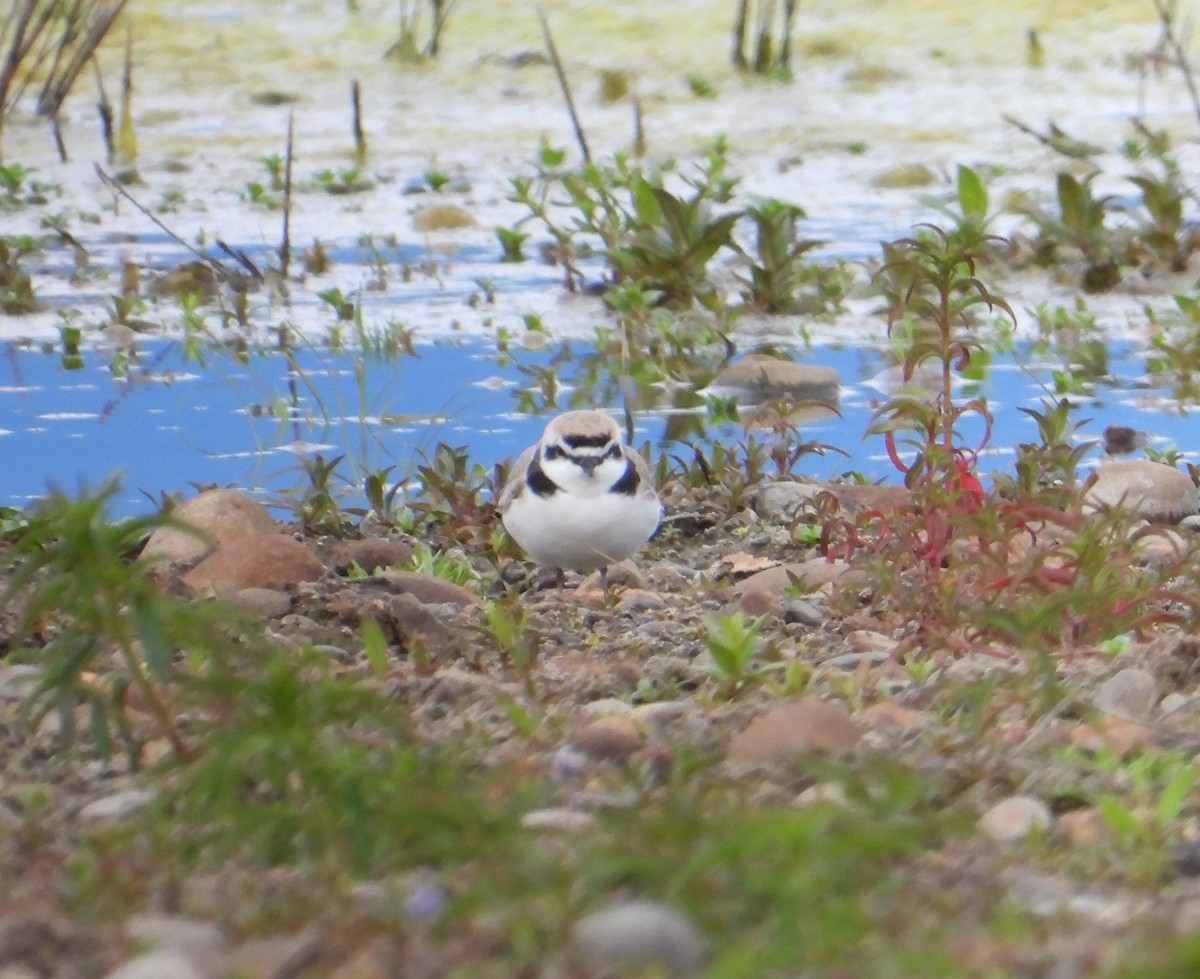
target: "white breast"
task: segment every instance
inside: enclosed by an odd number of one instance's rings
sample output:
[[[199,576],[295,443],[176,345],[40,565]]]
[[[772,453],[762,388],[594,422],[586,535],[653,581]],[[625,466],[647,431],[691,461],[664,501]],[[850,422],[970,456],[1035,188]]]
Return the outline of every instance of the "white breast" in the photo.
[[[504,526],[531,559],[544,566],[586,572],[623,560],[638,551],[654,532],[661,518],[662,507],[656,497],[607,493],[583,498],[561,491],[544,498],[527,491],[513,501],[503,518]]]

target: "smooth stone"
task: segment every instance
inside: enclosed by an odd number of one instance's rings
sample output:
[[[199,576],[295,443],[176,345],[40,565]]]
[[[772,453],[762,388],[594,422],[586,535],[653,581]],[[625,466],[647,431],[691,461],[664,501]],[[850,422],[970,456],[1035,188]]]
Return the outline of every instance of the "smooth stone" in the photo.
[[[155,952],[171,952],[183,956],[210,979],[219,979],[220,969],[216,967],[227,948],[227,941],[221,930],[213,924],[180,917],[164,915],[137,915],[126,923],[124,931],[128,937]]]
[[[451,604],[462,607],[480,604],[480,598],[468,588],[424,572],[392,571],[385,571],[373,576],[373,580],[384,581],[394,592],[411,594],[424,604]]]
[[[572,745],[593,759],[622,762],[626,760],[641,747],[643,740],[642,732],[630,717],[616,715],[607,715],[585,723],[575,734],[571,740]]]
[[[306,545],[288,536],[277,534],[256,534],[224,543],[182,578],[186,586],[201,594],[225,596],[249,588],[263,588],[282,587],[321,578],[325,568]]]
[[[659,593],[639,588],[634,588],[626,591],[622,596],[616,607],[617,612],[634,614],[649,611],[661,610],[667,607],[667,602]]]
[[[793,585],[793,578],[804,587],[815,589],[837,580],[850,571],[849,564],[839,561],[830,562],[821,557],[800,562],[791,562],[761,571],[744,579],[732,587],[738,596],[757,591],[783,596]]]
[[[1111,837],[1110,831],[1101,813],[1096,808],[1087,808],[1067,812],[1058,817],[1055,823],[1056,830],[1073,846],[1092,846],[1108,841]]]
[[[1186,473],[1165,464],[1146,460],[1124,460],[1101,465],[1096,471],[1096,480],[1087,492],[1084,501],[1085,507],[1095,510],[1101,507],[1121,507],[1150,521],[1174,522],[1200,511],[1200,502],[1195,485]]]
[[[893,701],[882,701],[865,708],[854,716],[860,725],[875,729],[889,729],[905,731],[921,730],[929,725],[930,719],[927,714],[904,706]]]
[[[897,164],[880,171],[871,178],[870,183],[876,187],[888,189],[903,189],[929,186],[937,180],[937,176],[926,164],[918,162]]]
[[[567,833],[577,833],[590,828],[595,824],[595,818],[592,814],[564,807],[553,807],[529,812],[519,820],[521,827],[528,830],[541,831],[553,831]]]
[[[758,491],[755,498],[755,509],[761,517],[769,519],[792,519],[799,509],[810,503],[827,488],[822,484],[790,481],[778,481],[764,484]]]
[[[458,229],[475,226],[476,222],[473,216],[461,206],[451,203],[437,203],[424,206],[413,215],[413,224],[416,230],[422,232],[432,232]]]
[[[284,592],[275,589],[254,587],[240,590],[227,597],[227,601],[229,605],[265,619],[281,618],[291,611],[293,601],[291,596]]]
[[[607,716],[631,716],[635,709],[627,702],[614,697],[605,697],[581,705],[580,711],[591,718],[599,718]]]
[[[298,975],[315,962],[321,951],[322,943],[319,933],[314,927],[292,934],[245,940],[227,954],[224,964],[224,974],[228,976],[236,975],[244,979],[289,979]]]
[[[848,515],[854,516],[864,512],[877,510],[884,513],[891,513],[911,500],[911,491],[900,485],[868,485],[812,482],[778,481],[764,485],[755,497],[757,512],[764,518],[791,519],[802,506],[817,506],[816,500],[823,494],[830,494]]]
[[[128,960],[109,973],[107,979],[209,979],[209,975],[203,971],[186,956],[178,952],[165,950],[150,953]]]
[[[784,764],[793,759],[813,754],[837,756],[852,750],[860,741],[861,734],[843,703],[804,697],[777,705],[753,721],[731,740],[727,755],[728,760],[736,764],[757,765]]]
[[[771,619],[781,619],[784,615],[784,606],[780,595],[769,591],[761,590],[755,590],[740,594],[731,605],[731,610],[750,618],[758,618],[764,616]]]
[[[402,645],[407,646],[414,642],[423,643],[432,651],[451,642],[454,638],[451,629],[445,624],[412,593],[402,593],[387,597],[383,610],[394,640]]]
[[[796,598],[785,598],[782,603],[784,614],[784,622],[789,623],[796,623],[813,628],[823,625],[826,619],[825,613],[814,604],[804,599]]]
[[[1052,817],[1049,809],[1043,801],[1035,797],[1018,795],[1004,799],[993,806],[981,817],[980,826],[986,835],[999,842],[1013,842],[1023,839],[1038,829],[1046,829],[1051,825]]]
[[[367,573],[374,573],[382,569],[397,568],[408,564],[412,561],[414,554],[413,547],[405,541],[387,538],[366,538],[358,540],[346,541],[333,551],[332,568],[339,573],[347,572],[356,565]]]
[[[1173,691],[1162,698],[1158,706],[1158,711],[1160,715],[1167,716],[1177,711],[1186,706],[1191,702],[1189,697],[1176,691]]]
[[[696,926],[688,917],[669,905],[647,900],[633,900],[588,914],[576,922],[571,932],[571,957],[591,975],[632,974],[656,969],[675,979],[698,975],[706,953],[706,942]]]
[[[1144,669],[1129,667],[1121,670],[1103,683],[1093,696],[1093,705],[1102,712],[1138,719],[1148,718],[1152,714],[1157,696],[1157,683],[1153,675]]]
[[[145,809],[156,801],[157,793],[152,790],[136,788],[114,793],[91,802],[82,807],[78,814],[79,821],[87,823],[102,823],[119,821]]]
[[[840,375],[835,368],[801,363],[761,354],[749,354],[722,370],[713,381],[711,387],[734,388],[765,397],[788,395],[801,400],[836,402],[840,394]]]
[[[171,517],[183,522],[199,533],[191,533],[176,527],[166,526],[157,528],[151,535],[141,553],[141,559],[173,562],[194,561],[212,552],[220,544],[257,534],[271,533],[277,531],[277,524],[263,505],[243,492],[231,489],[210,489],[184,502],[172,511]]]

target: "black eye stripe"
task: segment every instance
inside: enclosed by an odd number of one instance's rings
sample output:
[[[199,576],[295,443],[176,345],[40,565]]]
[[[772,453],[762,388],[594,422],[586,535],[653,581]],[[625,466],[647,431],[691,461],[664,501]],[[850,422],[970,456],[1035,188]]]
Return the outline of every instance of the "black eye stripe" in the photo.
[[[573,449],[584,448],[599,448],[608,444],[611,440],[611,436],[606,434],[599,435],[569,435],[562,437],[567,446]]]
[[[566,454],[562,448],[556,445],[550,445],[545,448],[544,455],[546,459],[550,460],[564,457]]]

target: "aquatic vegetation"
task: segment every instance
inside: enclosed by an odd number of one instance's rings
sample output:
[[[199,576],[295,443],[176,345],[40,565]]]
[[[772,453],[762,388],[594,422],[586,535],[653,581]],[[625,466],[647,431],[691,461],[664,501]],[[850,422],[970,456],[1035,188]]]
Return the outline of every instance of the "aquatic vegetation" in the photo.
[[[759,75],[790,75],[793,25],[798,4],[797,0],[738,0],[732,34],[731,62],[738,70],[750,70]],[[747,54],[747,34],[753,47],[753,54]]]

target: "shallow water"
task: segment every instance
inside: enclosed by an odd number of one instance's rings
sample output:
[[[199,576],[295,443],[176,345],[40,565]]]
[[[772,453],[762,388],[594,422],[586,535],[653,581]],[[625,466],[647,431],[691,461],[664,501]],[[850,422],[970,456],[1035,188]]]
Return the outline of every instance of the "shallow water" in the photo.
[[[472,461],[488,466],[503,461],[537,438],[545,419],[522,410],[522,397],[540,399],[543,392],[529,383],[556,363],[561,405],[596,404],[602,393],[590,387],[586,345],[500,352],[494,344],[467,341],[418,344],[415,357],[367,358],[315,348],[251,357],[246,363],[210,350],[205,367],[187,359],[181,343],[152,342],[116,377],[110,367],[111,352],[84,350],[80,363],[65,371],[59,354],[14,349],[0,365],[0,444],[7,464],[0,505],[24,505],[53,486],[70,492],[82,484],[95,488],[115,469],[124,477],[118,510],[137,513],[163,492],[189,491],[193,484],[235,484],[276,500],[305,483],[304,460],[344,457],[334,482],[350,502],[360,502],[363,476],[392,465],[397,481],[442,442],[469,450]],[[854,472],[874,481],[898,478],[879,437],[863,437],[891,379],[883,353],[864,348],[821,346],[807,359],[836,368],[843,379],[839,415],[801,424],[801,437],[831,447],[829,452],[804,456],[796,471],[820,479]],[[1194,444],[1189,421],[1161,404],[1173,405],[1168,390],[1151,386],[1142,356],[1128,344],[1114,350],[1111,377],[1074,399],[1081,439],[1098,438],[1107,424],[1133,425],[1152,433],[1157,450]],[[1037,440],[1034,422],[1016,407],[1038,408],[1053,396],[1055,363],[1027,347],[997,360],[982,381],[958,387],[959,399],[986,397],[997,419],[980,472],[1010,469],[1013,445]],[[677,387],[644,391],[635,440],[689,459],[692,447],[745,437],[738,426],[709,424],[701,393]],[[979,422],[968,417],[962,426],[965,444],[981,435]]]
[[[6,134],[5,159],[19,161],[51,187],[48,204],[4,209],[4,234],[42,234],[44,218],[57,215],[88,253],[82,268],[72,248],[52,245],[28,263],[45,312],[0,319],[0,338],[14,342],[0,371],[0,441],[5,470],[0,502],[25,502],[52,484],[96,483],[114,467],[127,471],[126,505],[197,482],[234,482],[271,491],[297,484],[300,453],[342,455],[351,486],[368,470],[394,464],[402,471],[439,441],[468,446],[473,459],[487,465],[532,442],[544,421],[517,413],[521,365],[544,366],[558,349],[500,363],[496,349],[531,316],[581,357],[607,316],[599,299],[565,295],[558,270],[539,263],[502,264],[492,230],[525,216],[507,197],[509,177],[527,171],[540,143],[575,148],[552,74],[544,64],[515,69],[507,58],[541,48],[536,17],[521,5],[462,5],[438,66],[400,67],[379,58],[393,28],[394,4],[297,2],[221,6],[166,2],[135,12],[135,119],[140,149],[132,195],[184,242],[214,255],[218,238],[267,268],[280,237],[280,213],[246,199],[248,182],[267,180],[262,156],[282,153],[288,108],[296,110],[296,195],[291,238],[299,250],[320,239],[330,256],[330,270],[291,280],[287,297],[263,288],[250,296],[250,320],[262,338],[283,326],[301,337],[298,375],[283,358],[256,358],[247,366],[214,355],[203,369],[181,357],[179,303],[163,299],[138,314],[152,326],[130,382],[113,377],[95,343],[108,323],[123,261],[142,266],[144,281],[193,257],[185,246],[99,182],[92,164],[102,156],[97,124],[85,92],[68,102],[69,164],[58,164],[41,121],[16,118]],[[933,214],[916,200],[920,193],[944,193],[957,163],[1001,166],[992,196],[1023,190],[1045,198],[1063,161],[1003,121],[1006,113],[1040,128],[1048,120],[1114,151],[1100,156],[1102,192],[1130,171],[1115,151],[1133,115],[1174,132],[1185,166],[1193,162],[1195,120],[1179,77],[1141,68],[1158,37],[1151,9],[1120,2],[1041,4],[1016,0],[993,10],[928,0],[890,4],[817,2],[801,6],[797,78],[791,85],[742,81],[726,66],[728,4],[713,0],[652,5],[558,0],[547,5],[596,156],[606,157],[630,143],[630,105],[602,105],[596,95],[600,70],[625,70],[645,109],[651,161],[695,158],[721,132],[728,137],[742,200],[773,195],[808,209],[806,235],[824,240],[823,257],[862,261]],[[856,299],[835,321],[754,317],[737,339],[743,351],[763,342],[795,348],[802,328],[814,343],[797,354],[838,368],[843,378],[842,417],[806,427],[803,434],[851,454],[805,457],[804,471],[824,476],[853,469],[871,479],[896,477],[875,441],[861,439],[881,394],[863,383],[888,365],[877,347],[885,330],[872,299]],[[1146,303],[1163,309],[1171,291],[1192,286],[1187,275],[1088,299],[1099,327],[1113,338],[1115,383],[1079,409],[1093,436],[1109,423],[1145,428],[1191,457],[1200,444],[1168,397],[1145,386]],[[359,300],[368,332],[404,326],[416,336],[421,357],[358,369],[356,357],[328,354],[321,343],[333,319],[319,293],[332,287]],[[1001,468],[1007,446],[1033,438],[1032,422],[1015,407],[1037,405],[1048,372],[998,361],[985,394],[998,418],[992,445]],[[361,170],[372,189],[348,196],[325,193],[315,174],[353,168],[347,109],[351,77],[361,80],[370,152]],[[1041,273],[997,283],[1018,311],[1020,337],[1036,334],[1028,306],[1072,304],[1077,289]],[[698,435],[697,395],[675,394],[683,406],[645,406],[638,437],[660,442],[664,433]],[[23,338],[56,346],[64,322],[84,331],[84,369],[64,372],[57,359],[15,343]],[[412,216],[432,200],[452,201],[470,213],[473,227],[429,234],[417,230]],[[877,176],[898,163],[923,162],[948,181],[919,189],[882,187]],[[1024,64],[1025,31],[1032,26],[1043,36],[1048,62],[1039,70]],[[431,167],[456,178],[448,193],[417,193]],[[703,74],[717,97],[697,99],[684,79]],[[559,407],[610,400],[577,388]],[[116,45],[100,58],[111,78],[119,59]],[[733,428],[708,428],[707,438],[737,438]],[[291,106],[268,105],[270,92],[286,95]],[[493,376],[511,386],[479,386]]]

